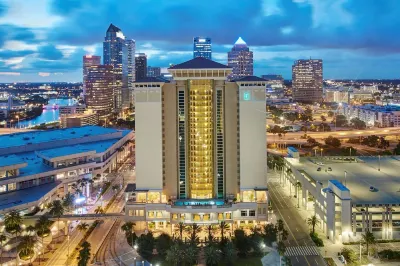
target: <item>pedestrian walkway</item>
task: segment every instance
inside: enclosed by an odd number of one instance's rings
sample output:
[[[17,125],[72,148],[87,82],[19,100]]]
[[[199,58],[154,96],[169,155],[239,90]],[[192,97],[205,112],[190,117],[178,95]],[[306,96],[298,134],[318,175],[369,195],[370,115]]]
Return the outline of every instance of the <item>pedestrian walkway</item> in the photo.
[[[285,256],[289,256],[287,257],[294,256],[311,256],[313,255],[318,256],[320,255],[318,249],[315,247],[317,246],[297,246],[293,247],[287,247],[286,249]]]

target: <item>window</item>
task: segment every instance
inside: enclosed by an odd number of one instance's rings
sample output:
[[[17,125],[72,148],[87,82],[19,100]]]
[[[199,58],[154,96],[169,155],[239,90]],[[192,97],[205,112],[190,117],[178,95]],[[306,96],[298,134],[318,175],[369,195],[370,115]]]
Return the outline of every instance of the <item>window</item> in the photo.
[[[255,216],[255,210],[250,210],[249,212],[249,216]]]
[[[11,191],[16,189],[16,183],[12,183],[8,184],[8,191]]]
[[[242,218],[243,217],[247,216],[247,211],[243,211],[242,209],[241,214]]]
[[[1,187],[0,185],[0,194],[2,192],[6,192],[7,190],[6,185],[2,185]]]

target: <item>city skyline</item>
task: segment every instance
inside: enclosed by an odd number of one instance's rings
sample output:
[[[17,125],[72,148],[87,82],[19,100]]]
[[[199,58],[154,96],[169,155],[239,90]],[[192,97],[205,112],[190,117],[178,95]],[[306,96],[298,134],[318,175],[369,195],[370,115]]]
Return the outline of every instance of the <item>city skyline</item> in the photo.
[[[265,74],[281,74],[286,80],[291,78],[291,66],[297,59],[318,58],[324,59],[324,78],[380,78],[398,78],[397,70],[400,60],[398,50],[400,38],[390,33],[395,31],[398,7],[396,1],[387,1],[383,3],[374,1],[362,2],[355,0],[342,1],[274,0],[254,1],[251,5],[245,2],[236,2],[232,4],[222,1],[217,3],[204,1],[204,8],[199,8],[189,2],[182,1],[180,6],[162,1],[149,7],[144,2],[133,5],[131,1],[121,1],[118,6],[124,8],[111,8],[112,1],[104,0],[100,3],[89,1],[83,6],[80,2],[49,1],[45,0],[38,3],[26,3],[20,0],[2,0],[0,4],[0,25],[3,33],[0,38],[0,82],[78,81],[82,80],[82,66],[81,59],[84,54],[102,55],[102,41],[105,31],[110,23],[117,25],[125,35],[137,40],[137,51],[148,54],[149,65],[167,67],[171,63],[178,63],[192,58],[192,41],[194,36],[209,36],[213,41],[213,58],[218,62],[227,64],[226,54],[240,35],[245,40],[254,54],[254,74],[258,76]],[[168,10],[185,14],[185,23],[165,15]],[[165,23],[150,22],[144,16],[165,17]],[[212,10],[208,10],[207,6],[217,5]],[[127,12],[134,8],[138,13]],[[82,20],[91,20],[90,25]],[[239,14],[233,20],[232,14]],[[250,13],[253,19],[247,19]],[[139,17],[133,21],[132,17]]]

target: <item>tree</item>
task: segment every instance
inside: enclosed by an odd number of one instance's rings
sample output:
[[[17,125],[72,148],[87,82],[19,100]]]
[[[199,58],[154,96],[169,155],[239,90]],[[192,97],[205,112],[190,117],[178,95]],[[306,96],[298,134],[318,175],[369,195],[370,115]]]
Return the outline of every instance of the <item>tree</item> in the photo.
[[[5,228],[8,232],[16,234],[19,229],[20,231],[20,227],[22,224],[22,218],[19,212],[18,212],[14,210],[5,215],[4,224],[5,224]]]
[[[357,258],[357,257],[354,251],[353,250],[346,247],[343,247],[341,250],[341,254],[345,259],[347,263],[352,263],[356,262]]]
[[[100,206],[99,206],[93,211],[97,214],[101,214],[105,213],[104,209]]]
[[[72,207],[73,208],[75,200],[75,196],[69,192],[64,196],[63,201],[63,203],[62,201],[64,207],[67,212],[71,211]]]
[[[172,246],[173,242],[171,238],[168,234],[164,233],[162,233],[156,240],[156,245],[157,253],[161,255],[164,259],[166,257],[168,249]]]
[[[311,145],[312,146],[313,146],[317,145],[317,141],[313,138],[312,137],[308,137],[307,139],[307,143]]]
[[[126,222],[125,224],[121,226],[121,228],[125,233],[126,238],[129,244],[133,247],[135,242],[137,238],[136,234],[134,233],[134,229],[135,223],[131,222]]]
[[[276,242],[277,238],[277,227],[276,227],[271,223],[267,224],[266,223],[263,227],[264,235],[263,233],[264,243],[265,243],[271,246],[273,242]]]
[[[175,266],[179,265],[180,262],[183,256],[183,252],[180,246],[176,242],[166,253],[166,261],[170,263]]]
[[[328,111],[328,117],[333,117],[334,116],[334,112],[332,111]]]
[[[336,115],[335,122],[336,126],[343,127],[341,126],[346,126],[348,122],[346,117],[343,115]]]
[[[193,245],[188,245],[190,246],[185,246],[184,252],[183,255],[183,259],[184,265],[197,265],[198,249],[197,247]]]
[[[81,248],[79,252],[78,261],[78,266],[87,266],[89,262],[91,250],[91,244],[86,241],[85,241],[81,244]]]
[[[282,257],[283,257],[286,251],[286,247],[283,241],[279,241],[277,244],[277,250],[280,256],[280,265],[282,265],[281,260],[282,262]]]
[[[324,123],[326,121],[326,117],[323,115],[321,115],[321,119]]]
[[[17,249],[20,255],[20,257],[24,259],[25,260],[29,259],[33,256],[34,252],[34,237],[27,235],[26,235],[22,237],[20,242],[17,247]]]
[[[369,247],[370,245],[375,243],[375,238],[373,233],[368,230],[362,235],[363,242],[364,241],[366,244],[367,253],[369,256]]]
[[[285,241],[287,239],[288,233],[286,229],[284,227],[284,223],[282,219],[279,219],[277,222],[276,228],[277,234],[277,240],[280,241]]]
[[[228,224],[224,221],[223,221],[219,224],[220,234],[221,232],[221,237],[222,241],[224,239],[224,235],[225,231],[229,230],[229,228]]]
[[[249,240],[245,233],[242,229],[238,229],[234,231],[234,242],[235,246],[238,251],[238,255],[241,257],[246,257],[247,253],[249,252],[251,247],[249,241]]]
[[[61,201],[60,200],[56,200],[52,202],[50,206],[50,210],[49,212],[51,216],[57,217],[57,221],[58,223],[57,228],[58,226],[58,230],[60,233],[60,229],[59,224],[61,216],[64,214],[65,209]]]
[[[146,233],[148,234],[142,234],[138,239],[138,253],[145,259],[149,261],[150,261],[153,254],[154,244],[155,246],[155,240],[153,234],[150,232]]]
[[[201,231],[201,227],[195,223],[194,223],[191,225],[186,227],[187,234],[189,235],[190,240],[191,244],[195,244],[197,243],[199,239],[198,240],[198,235]]]
[[[224,260],[228,266],[234,265],[233,264],[237,256],[235,247],[231,241],[227,241],[223,247],[222,251],[223,251]]]
[[[78,230],[83,233],[88,229],[89,225],[87,223],[83,222],[81,222],[77,227]]]
[[[284,114],[285,119],[293,123],[295,120],[296,122],[297,116],[298,118],[298,113],[296,112],[289,112]]]
[[[179,235],[181,241],[183,241],[183,233],[185,229],[186,226],[185,225],[183,222],[179,222],[178,227],[176,230],[178,231]]]
[[[394,149],[393,152],[394,155],[400,155],[400,140]]]
[[[214,225],[208,225],[207,227],[208,237],[208,241],[211,242],[213,241],[213,233],[215,232],[215,228]]]
[[[48,216],[41,216],[37,221],[35,225],[35,228],[37,232],[38,236],[43,238],[46,235],[50,233],[50,227],[52,223],[47,217]]]
[[[366,123],[358,118],[356,117],[357,118],[352,118],[350,121],[351,125],[356,129],[365,129],[366,127]]]
[[[3,253],[4,243],[7,239],[8,238],[4,235],[0,235],[0,246],[1,244],[0,251],[0,262],[2,261],[2,257]]]
[[[357,150],[355,148],[351,147],[345,147],[341,148],[341,155],[344,156],[357,156]]]
[[[221,259],[221,252],[217,248],[215,245],[207,245],[204,250],[206,265],[209,266],[217,266],[219,262]]]
[[[311,228],[312,226],[312,234],[316,233],[315,232],[315,226],[320,223],[320,220],[315,216],[317,215],[313,215],[313,216],[307,219],[307,223]]]
[[[341,143],[339,139],[331,136],[329,136],[329,137],[325,139],[325,144],[331,146],[335,148],[337,148],[341,146]]]

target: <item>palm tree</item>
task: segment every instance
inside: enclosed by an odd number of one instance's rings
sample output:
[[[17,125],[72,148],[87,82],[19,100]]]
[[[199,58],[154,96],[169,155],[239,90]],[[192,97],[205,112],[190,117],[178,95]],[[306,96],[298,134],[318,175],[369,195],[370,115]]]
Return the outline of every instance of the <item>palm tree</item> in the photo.
[[[45,216],[41,216],[37,221],[35,225],[35,228],[39,236],[43,238],[45,234],[51,233],[50,232],[50,227],[52,222]]]
[[[286,249],[286,247],[284,243],[282,242],[284,241],[279,241],[277,245],[277,250],[280,256],[280,265],[282,265],[282,257],[284,256]]]
[[[363,235],[362,236],[363,241],[366,243],[367,253],[369,257],[369,246],[370,244],[374,244],[375,242],[375,238],[373,234],[373,233],[368,230],[367,230],[365,234]]]
[[[190,240],[191,244],[196,244],[194,243],[198,242],[198,235],[201,231],[201,227],[195,223],[191,225],[187,227],[186,226],[186,231],[189,236],[190,234]]]
[[[79,251],[79,255],[77,259],[78,259],[78,266],[87,266],[88,263],[90,258],[90,252],[91,244],[86,241],[81,244],[81,250]]]
[[[299,190],[302,186],[300,182],[296,182],[296,186],[295,184],[296,190],[296,194],[298,201],[298,206],[297,206],[299,209]]]
[[[236,258],[237,254],[236,255],[236,250],[234,244],[230,241],[226,243],[223,249],[223,253],[225,261],[227,265],[233,265],[234,262]]]
[[[131,222],[126,222],[125,224],[121,226],[121,228],[125,233],[126,237],[131,239],[131,245],[133,248],[134,244],[134,240],[136,237],[136,236],[133,229],[134,229],[135,223]]]
[[[208,241],[211,242],[213,241],[213,233],[215,232],[215,228],[214,225],[208,225],[206,228],[208,232]]]
[[[71,211],[72,207],[73,209],[75,198],[75,196],[69,192],[64,196],[63,201],[63,205],[67,212]]]
[[[34,237],[27,235],[25,236],[23,236],[20,242],[17,247],[17,249],[20,255],[20,257],[28,257],[28,259],[31,259],[33,255],[34,251]],[[23,259],[26,260],[26,258]]]
[[[176,230],[178,231],[180,238],[181,242],[183,239],[183,233],[185,229],[186,226],[185,226],[183,222],[179,222],[178,227]]]
[[[184,265],[197,265],[198,249],[197,247],[193,245],[188,245],[190,246],[183,246],[185,247],[183,255]]]
[[[307,224],[312,227],[312,234],[316,233],[315,232],[315,226],[320,223],[320,220],[315,216],[317,215],[313,215],[312,217],[307,219]]]
[[[224,237],[224,232],[228,230],[229,230],[229,225],[224,221],[223,221],[219,224],[219,228],[221,233],[221,238],[223,241]]]
[[[93,211],[97,214],[103,214],[105,212],[103,208],[100,206],[99,206]]]
[[[8,238],[4,235],[0,235],[0,242],[1,246],[0,251],[0,265],[2,265],[1,260],[2,262],[2,255],[3,251],[4,243],[7,239]]]
[[[15,238],[17,235],[18,228],[20,231],[20,227],[22,224],[22,218],[19,212],[18,212],[14,210],[6,214],[4,221],[5,227],[5,228],[8,232],[16,234],[15,235]]]
[[[179,245],[180,244],[175,244],[167,251],[166,256],[166,261],[170,263],[175,266],[179,265],[180,262],[182,258],[182,254],[183,252]]]
[[[221,252],[217,248],[215,245],[207,245],[209,246],[205,247],[204,251],[206,263],[207,266],[214,266],[218,265],[218,264],[221,259]]]
[[[77,227],[78,230],[83,233],[84,232],[88,229],[89,225],[87,223],[81,222]]]
[[[49,213],[54,216],[57,217],[58,225],[58,232],[60,232],[59,221],[60,223],[60,218],[64,213],[65,210],[63,205],[61,201],[60,200],[56,200],[51,203],[51,204]]]

